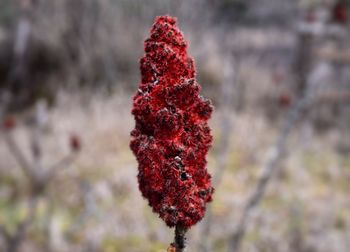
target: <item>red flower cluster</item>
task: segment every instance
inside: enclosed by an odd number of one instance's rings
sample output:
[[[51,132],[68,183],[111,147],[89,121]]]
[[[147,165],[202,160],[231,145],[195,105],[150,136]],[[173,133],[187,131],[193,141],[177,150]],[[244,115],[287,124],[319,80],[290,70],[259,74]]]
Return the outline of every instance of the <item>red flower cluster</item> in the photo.
[[[207,122],[213,110],[210,101],[199,95],[200,87],[195,79],[195,70],[193,58],[187,56],[187,44],[181,32],[177,27],[175,18],[167,16],[159,16],[156,20],[151,30],[151,36],[145,42],[145,54],[140,63],[142,80],[137,93],[134,97],[134,102],[132,113],[135,117],[136,124],[135,128],[131,133],[130,147],[136,156],[139,164],[139,171],[138,178],[140,191],[144,197],[148,199],[150,205],[170,227],[177,225],[189,228],[203,218],[207,201],[211,201],[213,190],[211,186],[211,178],[206,169],[206,155],[211,144],[212,138]]]

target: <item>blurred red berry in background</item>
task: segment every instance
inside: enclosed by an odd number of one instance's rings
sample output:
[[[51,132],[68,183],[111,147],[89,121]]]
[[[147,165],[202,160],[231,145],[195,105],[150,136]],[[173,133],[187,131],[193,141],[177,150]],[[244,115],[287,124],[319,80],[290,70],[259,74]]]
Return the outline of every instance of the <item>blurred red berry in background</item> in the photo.
[[[14,117],[12,116],[7,116],[3,121],[3,128],[6,130],[11,130],[15,128],[16,126],[16,121]]]
[[[333,8],[332,18],[334,22],[341,24],[346,24],[348,20],[349,14],[349,8],[348,4],[344,1],[338,1]]]
[[[291,98],[290,94],[284,93],[285,94],[281,94],[278,99],[278,104],[282,107],[286,107],[290,106],[291,102]]]
[[[74,134],[73,133],[70,137],[70,147],[72,151],[76,152],[81,150],[81,141],[79,137],[80,136],[78,136]]]

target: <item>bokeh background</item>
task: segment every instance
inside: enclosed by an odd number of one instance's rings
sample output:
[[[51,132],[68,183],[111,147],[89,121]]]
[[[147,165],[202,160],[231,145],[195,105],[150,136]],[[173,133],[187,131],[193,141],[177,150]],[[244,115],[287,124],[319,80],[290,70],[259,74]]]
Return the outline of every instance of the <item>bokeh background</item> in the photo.
[[[165,251],[173,238],[173,232],[153,213],[137,189],[137,162],[129,149],[129,133],[135,125],[131,113],[132,98],[140,80],[138,62],[143,53],[143,44],[156,15],[170,14],[177,17],[179,25],[190,45],[189,52],[196,60],[198,81],[202,86],[202,93],[213,101],[215,112],[210,122],[215,140],[208,156],[208,168],[213,176],[216,192],[205,219],[188,232],[188,251],[233,251],[348,252],[350,247],[350,5],[348,0],[77,0],[0,0],[0,7],[0,215],[0,251],[9,252],[115,252]],[[233,241],[237,239],[237,228],[245,235],[239,235],[240,245],[235,249]]]

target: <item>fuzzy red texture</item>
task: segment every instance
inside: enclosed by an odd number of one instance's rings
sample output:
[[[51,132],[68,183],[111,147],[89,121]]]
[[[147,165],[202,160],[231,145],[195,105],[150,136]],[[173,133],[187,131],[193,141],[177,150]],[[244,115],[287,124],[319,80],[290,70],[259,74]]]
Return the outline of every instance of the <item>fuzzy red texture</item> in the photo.
[[[148,199],[150,207],[171,227],[178,225],[185,227],[190,227],[199,221],[204,217],[206,205],[212,198],[213,189],[211,185],[211,177],[206,170],[206,155],[211,145],[212,137],[207,122],[213,110],[211,102],[199,95],[200,87],[195,78],[195,68],[193,59],[187,55],[187,43],[176,24],[176,19],[168,16],[158,16],[153,24],[150,37],[145,42],[145,55],[140,61],[140,67],[142,79],[137,93],[134,97],[132,113],[136,123],[135,128],[131,133],[130,147],[136,157],[139,164],[138,171],[139,188],[143,196]]]

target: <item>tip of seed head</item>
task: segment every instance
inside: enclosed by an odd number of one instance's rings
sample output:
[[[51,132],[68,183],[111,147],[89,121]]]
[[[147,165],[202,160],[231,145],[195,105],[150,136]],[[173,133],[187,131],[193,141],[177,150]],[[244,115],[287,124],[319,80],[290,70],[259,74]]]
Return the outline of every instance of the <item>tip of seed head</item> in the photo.
[[[171,25],[175,25],[177,22],[177,18],[167,15],[163,15],[161,16],[157,16],[155,19],[155,23],[163,22],[168,23]]]

